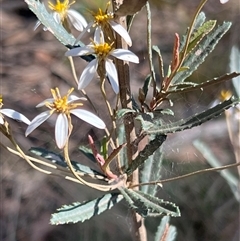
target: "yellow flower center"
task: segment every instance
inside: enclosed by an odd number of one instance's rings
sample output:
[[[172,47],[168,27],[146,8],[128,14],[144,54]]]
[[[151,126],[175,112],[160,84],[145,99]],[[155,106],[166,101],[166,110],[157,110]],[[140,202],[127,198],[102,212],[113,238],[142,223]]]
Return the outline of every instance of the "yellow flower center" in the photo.
[[[107,5],[105,12],[101,11],[103,10],[99,8],[98,12],[94,13],[92,13],[93,16],[95,20],[95,22],[94,20],[95,24],[102,26],[108,24],[108,21],[111,19],[113,19],[113,15],[112,13],[108,13],[108,8],[110,4],[110,2],[108,2]]]
[[[3,105],[3,98],[1,94],[0,97],[0,109]]]
[[[69,0],[65,0],[62,2],[59,1],[61,0],[56,0],[56,4],[53,4],[53,3],[49,1],[48,4],[49,8],[54,11],[60,14],[61,16],[65,16],[67,11],[71,5],[75,3],[75,1],[74,1],[70,3],[69,4]]]
[[[112,49],[112,45],[114,44],[109,45],[108,43],[97,44],[95,42],[93,48],[97,56],[103,59],[107,57]]]
[[[61,97],[60,93],[58,88],[54,88],[56,89],[51,89],[51,92],[54,99],[53,103],[48,103],[50,102],[45,103],[46,106],[54,111],[58,112],[59,113],[63,113],[67,115],[71,114],[70,113],[70,110],[83,105],[82,103],[69,103],[69,95],[73,92],[74,88],[71,88],[65,96]]]
[[[226,90],[222,90],[219,97],[220,100],[223,101],[230,99],[232,95],[232,93],[229,89],[228,91]]]

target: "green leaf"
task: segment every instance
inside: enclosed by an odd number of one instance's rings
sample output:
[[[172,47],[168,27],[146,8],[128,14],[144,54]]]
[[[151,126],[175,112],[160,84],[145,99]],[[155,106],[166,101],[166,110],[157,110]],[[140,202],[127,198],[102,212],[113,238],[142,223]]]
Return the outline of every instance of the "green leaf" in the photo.
[[[214,29],[208,34],[204,38],[194,49],[186,58],[183,63],[183,66],[188,67],[190,68],[185,71],[182,71],[177,73],[172,80],[171,84],[177,84],[181,83],[188,77],[198,68],[200,64],[202,64],[207,56],[212,52],[219,41],[229,29],[232,23],[228,22],[224,22],[223,24],[219,26]]]
[[[123,188],[119,191],[123,192],[122,191],[126,193],[128,195],[123,195],[125,198],[125,196],[128,198],[125,200],[129,203],[130,207],[131,208],[135,210],[139,214],[144,217],[149,216],[155,217],[158,216],[163,215],[167,215],[175,217],[179,217],[181,215],[180,212],[179,207],[178,207],[173,203],[159,199],[158,198],[148,194],[143,193],[143,192],[125,188]]]
[[[194,30],[197,29],[203,25],[206,19],[206,16],[204,12],[200,12],[199,15],[198,15],[194,25]]]
[[[174,88],[170,88],[167,92],[169,94],[171,93],[182,92],[180,93],[185,92],[192,91],[206,87],[224,82],[228,80],[232,80],[234,78],[239,77],[236,79],[239,79],[240,73],[232,72],[234,73],[228,73],[223,75],[219,77],[216,77],[210,80],[205,81],[199,84],[196,84],[192,83],[192,85],[185,87],[181,88],[182,85],[187,84],[188,86],[188,82],[184,82],[173,86]],[[177,86],[177,89],[174,89],[176,88]]]
[[[188,46],[187,53],[191,52],[199,43],[203,38],[205,36],[211,31],[212,31],[215,26],[217,21],[215,20],[210,20],[206,22],[202,25],[202,26],[198,28],[196,32],[194,32],[190,39],[190,42]]]
[[[152,79],[151,75],[148,75],[144,82],[143,88],[142,88],[145,98],[146,98],[148,91],[152,81]]]
[[[233,97],[203,112],[197,114],[188,118],[180,120],[181,121],[174,122],[170,124],[164,124],[160,126],[147,130],[147,134],[166,134],[184,130],[187,129],[191,129],[191,128],[199,125],[218,116],[224,112],[227,109],[238,104],[240,101],[240,99],[236,99]]]
[[[139,199],[140,198],[145,204],[148,209],[149,210],[148,215],[149,216],[155,217],[161,215],[168,215],[174,217],[180,217],[181,215],[180,211],[178,206],[171,202],[163,200],[148,194],[146,194],[140,191],[135,191],[135,195],[136,193]]]
[[[111,209],[112,207],[123,199],[122,195],[118,193],[109,193],[99,198],[89,201],[87,201],[83,203],[74,203],[71,205],[65,205],[59,209],[57,213],[52,214],[50,222],[53,225],[82,222],[102,213],[107,210]]]
[[[193,31],[197,31],[197,29],[203,25],[206,19],[206,16],[204,12],[200,12],[200,14],[198,15],[193,27]],[[181,52],[186,42],[187,34],[186,34],[182,36],[182,39],[180,43],[180,50]],[[188,31],[187,32],[188,34]]]
[[[164,75],[163,62],[162,56],[159,48],[157,48],[159,47],[155,45],[151,47],[153,48],[152,49],[157,53],[158,57],[159,68],[160,74],[161,77],[164,78]]]
[[[158,229],[155,235],[154,241],[158,241],[162,240],[167,241],[172,241],[176,240],[177,232],[177,231],[176,227],[169,224],[170,218],[169,216],[164,216],[161,221],[160,226],[159,224]]]
[[[141,126],[143,130],[146,130],[152,128],[150,127],[154,127],[153,120],[154,115],[153,114],[152,112],[148,112],[146,113],[142,113],[138,115],[135,119],[136,120],[140,121]]]
[[[154,116],[154,118],[158,117],[160,114],[163,115],[167,115],[174,116],[174,112],[170,109],[168,108],[160,110],[159,111],[157,110],[153,112]]]
[[[143,217],[147,217],[148,211],[147,207],[145,206],[143,202],[142,202],[138,199],[139,200],[134,200],[132,199],[132,195],[130,194],[129,196],[129,192],[127,188],[119,188],[120,191],[123,196],[129,205],[129,207]]]
[[[140,151],[138,155],[131,163],[126,171],[127,175],[133,174],[132,173],[132,172],[142,165],[148,158],[149,156],[153,155],[153,154],[163,143],[166,139],[166,135],[158,135],[154,136],[154,139],[149,142],[142,151]]]
[[[162,163],[163,155],[162,150],[162,146],[156,150],[153,155],[149,156],[147,160],[144,162],[143,167],[140,172],[140,182],[143,183],[147,183],[153,181],[160,180],[161,178]],[[145,193],[155,196],[157,191],[158,186],[156,185],[142,185],[144,186],[140,186],[140,190]]]
[[[120,126],[119,124],[117,131],[119,143],[121,143],[121,144],[126,142],[125,132],[125,128],[123,124],[121,124]],[[124,148],[120,151],[119,155],[120,163],[121,163],[121,167],[127,167],[128,165],[128,161],[127,157],[126,148]]]
[[[58,165],[64,168],[68,168],[68,167],[65,161],[64,157],[59,154],[49,151],[43,148],[35,147],[31,147],[29,151],[34,154],[38,156],[40,156],[52,162],[53,163]],[[83,176],[85,175],[93,177],[99,179],[105,179],[106,177],[101,173],[93,169],[79,163],[75,161],[71,161],[72,164],[75,169],[79,174]]]

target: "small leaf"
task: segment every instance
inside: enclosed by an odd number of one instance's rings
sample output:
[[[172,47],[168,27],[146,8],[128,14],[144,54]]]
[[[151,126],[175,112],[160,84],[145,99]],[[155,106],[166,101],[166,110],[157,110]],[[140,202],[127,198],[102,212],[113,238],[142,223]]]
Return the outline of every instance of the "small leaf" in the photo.
[[[53,214],[52,215],[50,222],[53,225],[82,222],[102,213],[107,210],[111,209],[112,207],[123,199],[122,195],[118,193],[109,193],[99,198],[89,201],[87,201],[83,203],[74,203],[71,205],[64,205],[62,208],[58,209],[58,212]]]
[[[135,211],[140,215],[143,217],[146,217],[148,213],[148,210],[140,200],[136,200],[134,201],[131,197],[131,193],[130,196],[127,188],[119,188],[120,191],[123,196],[129,205],[129,207]]]
[[[152,49],[157,53],[158,57],[159,67],[160,75],[163,79],[164,77],[163,61],[162,56],[159,48],[157,48],[159,47],[155,45],[151,47],[153,48]]]
[[[143,217],[150,216],[154,217],[162,215],[167,215],[175,217],[179,217],[181,215],[180,212],[179,208],[173,203],[159,199],[158,198],[151,195],[146,194],[140,191],[133,190],[125,188],[121,190],[127,194],[122,196],[126,197],[125,196],[128,198],[126,199],[130,206],[130,208],[134,209],[139,214],[143,216]]]
[[[148,91],[152,81],[152,79],[151,75],[148,75],[144,82],[144,84],[142,90],[144,94],[145,98],[146,98]],[[145,99],[144,100],[145,102]]]
[[[174,116],[174,113],[171,109],[167,108],[165,109],[163,109],[159,111],[157,110],[153,112],[154,116],[155,119],[158,115],[159,117],[159,114],[164,115],[169,115]]]
[[[231,27],[231,23],[229,22],[224,22],[222,25],[218,26],[205,36],[201,41],[194,49],[192,52],[187,55],[182,65],[190,68],[187,70],[178,72],[173,78],[171,82],[172,84],[176,84],[181,83],[188,77],[198,68],[200,64],[202,64],[207,56],[212,52],[219,41],[229,29]]]
[[[188,46],[187,53],[191,52],[198,44],[203,38],[205,36],[211,31],[212,31],[215,26],[217,21],[215,20],[210,20],[206,22],[205,22],[193,35],[190,40],[190,42]]]
[[[153,155],[153,154],[163,143],[166,139],[167,136],[165,135],[158,135],[154,136],[154,139],[149,142],[142,151],[140,151],[138,155],[131,163],[126,171],[127,175],[133,174],[132,173],[132,172],[142,165],[148,158],[149,156]]]

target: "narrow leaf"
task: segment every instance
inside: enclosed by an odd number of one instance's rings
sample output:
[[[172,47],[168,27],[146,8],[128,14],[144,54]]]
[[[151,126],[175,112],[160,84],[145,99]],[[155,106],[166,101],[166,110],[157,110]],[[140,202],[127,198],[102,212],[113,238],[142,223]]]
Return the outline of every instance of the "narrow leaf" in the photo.
[[[182,71],[177,73],[172,80],[171,84],[175,84],[183,82],[187,77],[188,77],[197,69],[199,65],[203,63],[205,59],[213,50],[219,41],[229,29],[231,25],[231,23],[229,22],[225,22],[221,25],[214,29],[208,34],[204,38],[192,52],[187,56],[182,65],[190,68],[185,71]]]
[[[50,222],[53,225],[82,222],[102,213],[107,210],[111,209],[112,207],[123,199],[122,195],[118,193],[110,193],[98,198],[91,201],[87,201],[83,203],[74,203],[71,205],[66,205],[59,209],[58,209],[58,213],[52,214]]]
[[[195,31],[192,37],[191,36],[190,42],[188,46],[187,53],[191,52],[199,43],[203,38],[205,36],[215,27],[217,21],[215,20],[210,20],[206,22],[202,25],[202,26],[198,28],[196,32]]]
[[[121,124],[120,126],[119,124],[117,131],[119,143],[125,143],[126,141],[125,132],[125,128],[123,124]],[[125,148],[121,150],[119,154],[120,163],[121,167],[127,167],[128,163],[127,155],[126,150],[126,148]]]
[[[150,129],[146,131],[149,134],[157,133],[158,134],[162,134],[173,133],[179,131],[180,131],[194,127],[202,124],[203,123],[216,117],[223,113],[225,110],[233,106],[234,106],[240,102],[240,99],[236,99],[233,97],[205,111],[185,119],[179,120],[181,121],[174,122],[170,124],[163,124],[162,126],[158,126],[158,128]]]
[[[52,162],[53,163],[58,165],[64,168],[68,168],[67,164],[65,161],[64,157],[59,154],[49,151],[43,148],[33,147],[28,151],[38,156],[40,156]],[[75,161],[71,161],[72,164],[75,169],[78,173],[78,174],[83,176],[85,175],[93,177],[99,179],[105,179],[106,177],[101,173],[97,171],[79,163]]]
[[[144,193],[140,191],[137,191],[125,188],[124,190],[133,202],[134,206],[134,210],[138,212],[140,215],[144,214],[143,218],[144,216],[145,218],[145,212],[142,211],[148,210],[146,216],[150,216],[154,217],[162,215],[167,215],[175,217],[179,217],[181,215],[180,212],[179,208],[173,203],[159,199],[158,198]],[[133,206],[132,204],[130,207]]]
[[[134,201],[130,196],[131,196],[131,194],[129,195],[128,189],[126,188],[119,188],[120,191],[123,196],[129,205],[129,207],[143,217],[147,217],[148,211],[148,209],[144,206],[144,202],[143,204],[139,199]]]
[[[162,150],[162,146],[156,150],[153,155],[150,156],[144,163],[140,173],[140,182],[143,183],[147,183],[153,181],[160,180],[161,178],[162,163],[163,155]],[[157,191],[158,186],[156,185],[142,185],[144,186],[140,186],[140,190],[145,193],[155,196]]]
[[[162,56],[159,48],[157,47],[159,46],[154,46],[156,45],[152,46],[152,49],[156,52],[158,56],[159,68],[160,75],[162,78],[163,80],[164,76],[163,63],[163,61]]]
[[[168,94],[172,93],[181,92],[181,93],[185,92],[192,91],[202,88],[217,84],[224,82],[228,80],[232,80],[234,78],[239,77],[236,79],[239,79],[240,73],[232,72],[234,73],[230,73],[220,76],[221,77],[216,77],[210,80],[204,81],[204,82],[199,84],[193,83],[189,86],[181,88],[181,86],[185,84],[188,85],[189,82],[183,82],[177,85],[172,86],[178,89],[170,88],[167,92]]]
[[[149,156],[153,155],[153,154],[163,143],[166,139],[166,135],[156,135],[154,139],[149,142],[141,152],[139,152],[139,154],[131,163],[126,171],[127,175],[133,174],[132,173],[132,172],[142,165],[147,159]]]
[[[145,98],[146,98],[150,85],[151,85],[152,79],[151,75],[148,75],[144,82],[144,84],[142,90],[144,94]]]

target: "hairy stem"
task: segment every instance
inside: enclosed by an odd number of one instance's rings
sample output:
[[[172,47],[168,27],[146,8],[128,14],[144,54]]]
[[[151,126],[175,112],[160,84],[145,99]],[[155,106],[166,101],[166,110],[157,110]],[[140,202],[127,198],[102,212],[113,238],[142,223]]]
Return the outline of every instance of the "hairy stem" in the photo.
[[[121,60],[116,60],[116,66],[118,73],[119,82],[120,96],[120,101],[123,108],[127,108],[132,109],[131,91],[130,80],[129,67],[129,63]],[[136,136],[133,116],[130,115],[128,119],[124,122],[125,128],[125,132],[127,144],[127,156],[129,165],[135,158],[138,154],[137,147],[132,144],[136,138]],[[146,235],[146,231],[143,218],[133,211],[132,213],[133,223],[133,228],[132,232],[135,240],[138,241],[147,241]],[[126,42],[116,33],[116,48],[128,49]],[[138,184],[139,180],[138,169],[131,175],[129,181],[133,184]],[[127,30],[126,21],[126,16],[115,16],[115,21],[122,25]],[[117,4],[121,5],[123,0],[116,0],[112,1],[113,5],[114,10]]]

